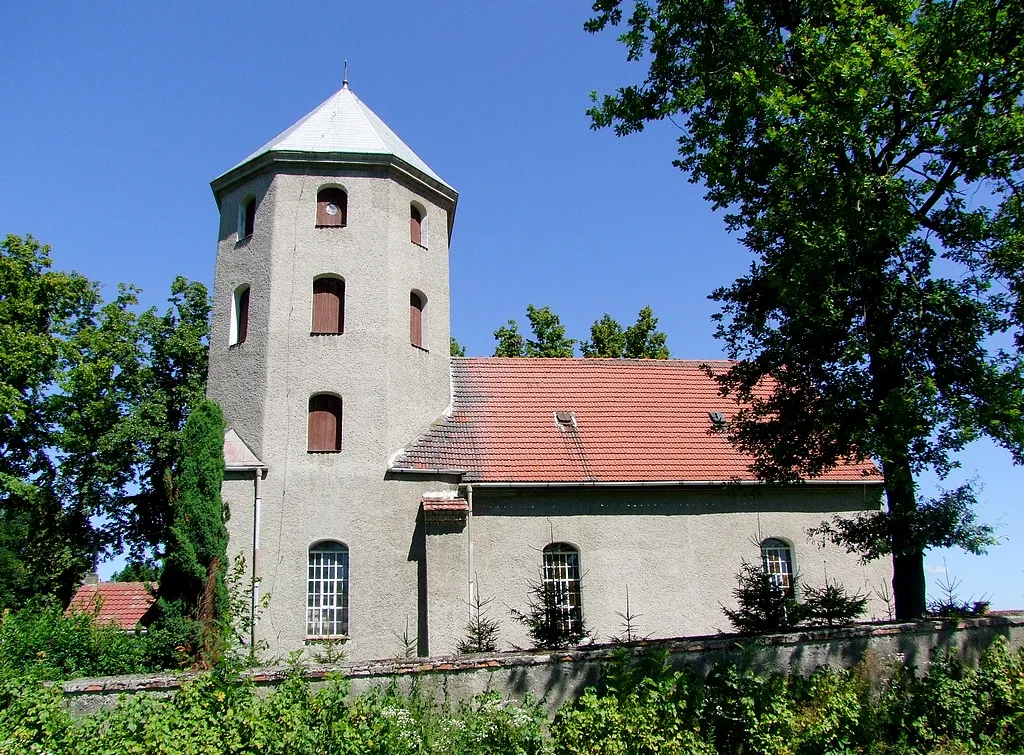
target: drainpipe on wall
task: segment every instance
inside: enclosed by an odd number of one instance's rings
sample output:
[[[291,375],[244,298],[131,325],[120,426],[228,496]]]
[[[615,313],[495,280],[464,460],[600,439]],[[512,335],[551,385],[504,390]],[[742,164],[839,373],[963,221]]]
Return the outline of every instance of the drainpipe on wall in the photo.
[[[252,576],[251,605],[250,648],[250,652],[254,652],[255,646],[255,630],[257,618],[257,608],[259,601],[259,585],[257,580],[261,518],[261,485],[262,469],[256,469],[254,475],[254,524],[252,550],[252,563],[251,572]]]
[[[472,621],[475,588],[474,565],[474,552],[472,522],[473,522],[473,489],[471,484],[466,484],[467,504],[467,555],[468,571],[467,575],[468,591],[468,602],[470,613],[470,618]]]

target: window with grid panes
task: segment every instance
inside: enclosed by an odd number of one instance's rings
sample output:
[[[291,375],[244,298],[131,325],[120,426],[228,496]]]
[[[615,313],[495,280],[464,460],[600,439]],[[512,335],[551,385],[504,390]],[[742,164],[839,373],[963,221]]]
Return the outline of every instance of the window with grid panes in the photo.
[[[543,580],[545,589],[550,590],[559,614],[559,626],[562,631],[571,632],[579,627],[582,621],[581,584],[579,553],[577,549],[565,543],[553,543],[543,549]]]
[[[792,589],[792,555],[790,547],[782,540],[771,538],[764,540],[761,544],[761,550],[762,560],[765,571],[774,582],[787,591]]]
[[[310,547],[308,557],[307,602],[307,636],[313,638],[348,636],[349,602],[349,550],[345,544],[334,542],[319,542]]]

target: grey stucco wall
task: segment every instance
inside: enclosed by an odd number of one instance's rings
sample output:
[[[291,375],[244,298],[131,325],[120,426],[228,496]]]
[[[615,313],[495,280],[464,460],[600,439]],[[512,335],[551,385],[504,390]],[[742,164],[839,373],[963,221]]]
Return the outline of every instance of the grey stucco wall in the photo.
[[[868,618],[887,619],[886,606],[873,594],[891,581],[891,567],[887,558],[865,565],[842,549],[809,541],[806,531],[836,513],[848,514],[877,507],[877,493],[861,486],[823,489],[809,486],[797,489],[734,487],[714,489],[599,488],[473,489],[473,571],[481,598],[493,599],[489,615],[502,621],[501,647],[529,646],[525,628],[511,620],[508,609],[527,609],[527,583],[538,581],[544,545],[564,541],[580,549],[583,610],[588,629],[601,641],[621,634],[628,585],[631,610],[642,635],[658,637],[692,635],[732,629],[720,607],[736,605],[732,593],[742,561],[760,562],[759,541],[772,536],[791,544],[794,567],[803,583],[821,587],[827,578],[870,596]],[[469,530],[429,535],[427,559],[432,595],[467,595]],[[462,596],[459,616],[452,612],[437,616],[444,623],[432,628],[430,652],[451,653],[469,615]],[[440,585],[446,578],[459,585]]]
[[[669,639],[626,646],[634,658],[655,650],[667,651],[674,666],[692,665],[702,672],[721,660],[747,663],[760,670],[809,673],[822,664],[845,669],[863,661],[868,674],[881,674],[893,663],[926,672],[935,651],[955,651],[972,666],[997,637],[1005,637],[1014,652],[1024,646],[1024,615],[1018,613],[952,622],[931,621],[865,626],[834,630],[817,630],[753,638],[734,635]],[[585,687],[596,683],[603,667],[613,656],[611,646],[596,646],[555,653],[536,651],[430,658],[347,662],[333,666],[312,665],[306,671],[315,686],[334,673],[348,677],[353,694],[393,681],[416,680],[420,689],[446,701],[459,701],[492,689],[519,698],[528,693],[544,702],[550,712],[579,696]],[[143,694],[170,695],[196,674],[180,673],[73,680],[62,685],[69,707],[78,714],[89,714],[114,705],[122,695]],[[252,669],[252,678],[262,689],[271,689],[288,675],[290,667]]]
[[[209,395],[223,405],[227,422],[269,468],[262,485],[261,592],[270,594],[270,606],[259,621],[258,636],[278,655],[304,645],[305,637],[307,549],[318,540],[337,540],[350,548],[350,657],[372,657],[393,653],[408,619],[414,635],[421,628],[422,530],[416,528],[421,494],[446,487],[436,482],[385,482],[388,459],[444,412],[450,403],[448,265],[448,199],[386,169],[276,165],[219,196],[222,216],[215,281]],[[319,391],[338,394],[343,400],[343,447],[340,453],[309,454],[306,447],[308,399]],[[345,279],[345,333],[311,336],[312,280],[325,273]],[[253,488],[251,476],[230,475],[224,487],[232,552],[251,557]],[[315,228],[316,194],[324,185],[341,186],[349,195],[346,228]],[[239,283],[252,281],[249,336],[245,344],[228,347],[232,294]],[[409,294],[413,289],[426,294],[427,350],[411,346],[409,336]],[[238,203],[253,194],[259,201],[254,236],[240,243],[235,239]],[[409,209],[413,200],[426,209],[425,245],[410,242]]]

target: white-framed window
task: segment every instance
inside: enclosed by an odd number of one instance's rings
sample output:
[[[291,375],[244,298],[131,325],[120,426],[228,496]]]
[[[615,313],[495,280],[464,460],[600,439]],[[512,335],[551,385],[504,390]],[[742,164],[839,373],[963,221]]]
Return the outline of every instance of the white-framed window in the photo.
[[[247,340],[249,318],[250,300],[250,286],[246,284],[240,284],[233,293],[229,335],[229,346],[243,343]]]
[[[240,242],[250,237],[254,232],[257,203],[255,197],[250,196],[243,200],[239,205],[237,228],[237,241]]]
[[[349,549],[345,544],[333,541],[321,541],[310,546],[308,554],[307,601],[307,624],[306,633],[308,638],[335,638],[348,636],[349,608]]]
[[[778,585],[786,590],[791,590],[793,585],[792,578],[793,573],[792,560],[792,550],[786,542],[776,538],[768,538],[761,542],[761,553],[763,566],[767,575]]]
[[[580,561],[578,548],[566,543],[560,542],[550,544],[544,548],[542,575],[544,588],[551,591],[558,614],[559,629],[563,632],[570,633],[580,628],[582,623],[582,603]]]

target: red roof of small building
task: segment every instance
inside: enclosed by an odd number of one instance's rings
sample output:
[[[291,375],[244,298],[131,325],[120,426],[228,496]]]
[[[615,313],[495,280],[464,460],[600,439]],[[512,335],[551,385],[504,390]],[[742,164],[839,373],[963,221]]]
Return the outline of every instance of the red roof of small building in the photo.
[[[717,384],[704,372],[704,366],[725,370],[731,363],[720,361],[515,358],[469,358],[452,360],[453,410],[396,457],[393,469],[463,469],[466,482],[700,482],[755,481],[749,467],[751,458],[738,452],[714,426],[709,413],[722,412],[727,419],[736,412],[735,400],[719,396]],[[880,483],[874,464],[846,464],[821,477],[821,481]]]
[[[85,584],[80,587],[72,599],[66,613],[76,612],[95,613],[96,623],[103,624],[113,622],[123,629],[128,630],[133,629],[143,618],[155,600],[149,589],[151,584],[154,589],[156,583],[134,582],[102,582],[98,584]]]

